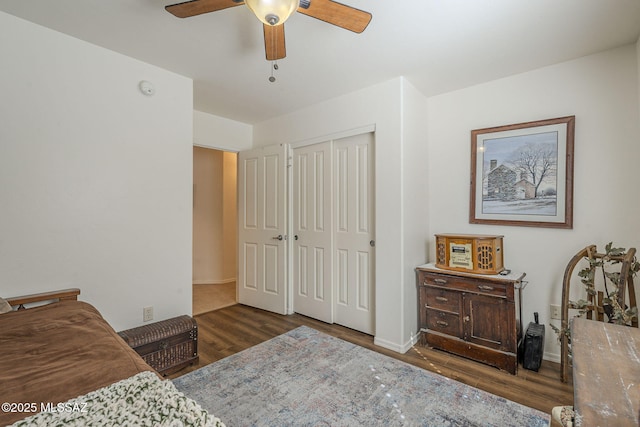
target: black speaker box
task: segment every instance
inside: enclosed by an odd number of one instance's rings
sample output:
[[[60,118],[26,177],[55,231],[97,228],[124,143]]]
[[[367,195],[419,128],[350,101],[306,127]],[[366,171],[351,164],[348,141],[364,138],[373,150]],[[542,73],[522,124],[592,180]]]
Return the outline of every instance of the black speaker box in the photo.
[[[544,350],[545,326],[538,323],[538,312],[534,313],[535,323],[533,322],[529,323],[522,343],[523,347],[522,351],[523,355],[523,367],[529,370],[538,371],[541,365]]]

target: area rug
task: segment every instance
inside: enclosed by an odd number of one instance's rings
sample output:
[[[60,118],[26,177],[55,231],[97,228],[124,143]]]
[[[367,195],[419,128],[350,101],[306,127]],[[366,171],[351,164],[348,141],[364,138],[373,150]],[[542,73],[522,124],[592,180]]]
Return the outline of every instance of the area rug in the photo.
[[[217,416],[228,426],[469,426],[532,427],[549,425],[549,416],[544,413],[339,339],[303,326],[173,380],[177,389],[198,402],[204,408]]]

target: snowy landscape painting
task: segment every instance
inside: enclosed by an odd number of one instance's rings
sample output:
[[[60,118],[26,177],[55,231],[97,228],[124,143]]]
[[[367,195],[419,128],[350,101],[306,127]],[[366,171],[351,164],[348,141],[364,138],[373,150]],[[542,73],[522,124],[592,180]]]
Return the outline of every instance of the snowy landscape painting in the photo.
[[[472,131],[472,177],[470,222],[512,225],[545,226],[565,228],[571,228],[571,217],[573,153],[573,132],[574,116],[564,118],[547,120]]]

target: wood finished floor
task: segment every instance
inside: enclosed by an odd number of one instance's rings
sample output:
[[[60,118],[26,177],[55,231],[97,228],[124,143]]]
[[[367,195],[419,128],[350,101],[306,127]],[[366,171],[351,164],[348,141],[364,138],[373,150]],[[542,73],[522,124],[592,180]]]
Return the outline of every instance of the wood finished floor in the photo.
[[[194,315],[197,315],[227,307],[237,303],[236,292],[236,282],[229,282],[220,284],[194,284],[192,290],[192,310]]]
[[[300,326],[305,325],[325,333],[425,369],[448,377],[549,414],[553,406],[573,404],[573,389],[571,380],[565,384],[559,380],[560,364],[544,361],[538,372],[526,370],[520,367],[516,376],[485,365],[437,350],[416,346],[403,355],[373,344],[373,337],[341,326],[327,324],[298,314],[283,316],[239,304],[233,306],[195,316],[199,327],[198,349],[200,358],[198,364],[184,369],[170,376],[174,378],[265,341]]]

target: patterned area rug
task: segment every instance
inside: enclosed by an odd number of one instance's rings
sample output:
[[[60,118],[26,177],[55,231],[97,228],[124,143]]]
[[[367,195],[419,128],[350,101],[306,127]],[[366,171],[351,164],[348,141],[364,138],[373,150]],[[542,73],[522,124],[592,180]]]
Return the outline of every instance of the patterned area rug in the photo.
[[[258,345],[173,380],[176,388],[195,400],[229,426],[501,426],[549,426],[549,415],[419,368],[303,326]]]

